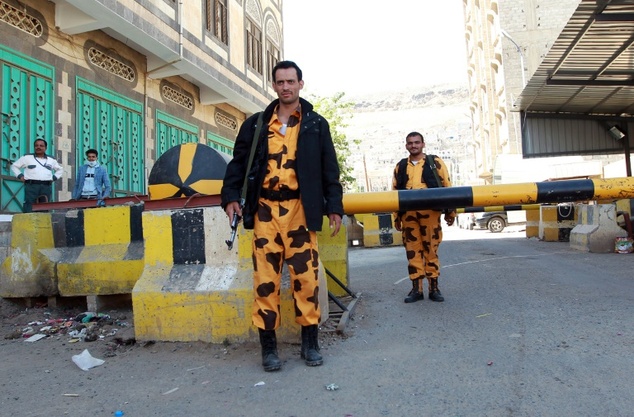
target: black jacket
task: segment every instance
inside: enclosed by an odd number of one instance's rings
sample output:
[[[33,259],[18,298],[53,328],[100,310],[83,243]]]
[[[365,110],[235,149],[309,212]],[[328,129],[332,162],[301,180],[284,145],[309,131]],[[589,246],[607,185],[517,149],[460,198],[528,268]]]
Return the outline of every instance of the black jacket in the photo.
[[[306,215],[306,225],[309,230],[321,231],[324,215],[334,213],[343,216],[342,187],[339,181],[340,171],[328,123],[323,117],[313,111],[313,105],[300,97],[302,117],[297,143],[296,167],[301,199]],[[240,201],[244,177],[255,132],[258,114],[254,114],[245,120],[241,127],[235,142],[233,158],[228,164],[221,192],[223,210],[229,202]],[[252,229],[254,225],[254,216],[257,210],[259,196],[266,172],[268,156],[268,124],[279,101],[275,100],[264,110],[263,124],[250,171],[248,176],[246,201],[243,210],[243,220],[245,229]]]

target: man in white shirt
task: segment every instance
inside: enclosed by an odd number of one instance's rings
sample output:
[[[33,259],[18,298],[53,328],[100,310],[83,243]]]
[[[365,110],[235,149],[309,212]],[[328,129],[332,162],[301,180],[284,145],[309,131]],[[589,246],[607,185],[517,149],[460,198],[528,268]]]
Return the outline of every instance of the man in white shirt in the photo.
[[[28,213],[32,211],[32,204],[36,202],[48,202],[52,200],[52,183],[63,176],[63,168],[55,159],[46,155],[47,143],[44,139],[37,139],[34,143],[35,152],[21,157],[11,165],[11,172],[19,179],[25,183],[24,187],[25,191],[25,199],[23,207],[23,212]]]

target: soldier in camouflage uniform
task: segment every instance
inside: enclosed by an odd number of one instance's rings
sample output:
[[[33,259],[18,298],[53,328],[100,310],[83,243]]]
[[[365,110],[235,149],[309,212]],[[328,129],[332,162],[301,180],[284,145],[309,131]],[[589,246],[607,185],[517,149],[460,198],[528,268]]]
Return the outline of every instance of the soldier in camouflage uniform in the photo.
[[[410,303],[424,299],[423,281],[426,277],[428,281],[429,300],[440,302],[445,301],[438,287],[438,281],[440,265],[437,252],[443,236],[440,220],[442,212],[435,210],[418,210],[413,211],[394,213],[394,224],[396,229],[402,232],[403,243],[406,249],[409,275],[412,285],[412,289],[404,301]],[[396,165],[393,178],[393,190],[418,189],[441,187],[450,187],[451,183],[446,165],[437,155],[426,155],[424,139],[421,133],[413,132],[406,136],[406,148],[410,155]],[[450,227],[455,221],[455,211],[446,211],[444,219]]]
[[[273,86],[278,96],[264,111],[261,133],[258,138],[252,165],[246,173],[259,113],[249,117],[242,125],[236,140],[233,159],[228,165],[222,188],[222,206],[231,220],[235,212],[242,216],[245,228],[254,230],[253,244],[254,288],[255,297],[252,316],[253,323],[259,329],[264,371],[273,371],[282,368],[278,355],[275,330],[280,326],[280,284],[283,261],[288,266],[295,305],[296,322],[302,326],[302,342],[301,355],[308,366],[318,366],[323,362],[318,343],[318,325],[320,321],[318,268],[319,260],[316,232],[321,230],[324,215],[328,216],[333,237],[339,231],[343,214],[342,187],[339,181],[340,171],[328,123],[323,117],[313,111],[313,105],[298,96],[303,87],[302,72],[293,61],[281,61],[273,69]],[[239,203],[245,175],[248,179],[245,205],[242,209]]]

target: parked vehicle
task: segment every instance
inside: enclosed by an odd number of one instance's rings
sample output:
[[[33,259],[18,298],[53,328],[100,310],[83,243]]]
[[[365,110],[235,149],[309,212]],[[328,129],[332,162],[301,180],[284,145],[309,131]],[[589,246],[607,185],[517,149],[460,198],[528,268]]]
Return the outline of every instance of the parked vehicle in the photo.
[[[487,212],[483,213],[482,217],[476,219],[476,227],[483,229],[487,229],[493,233],[498,233],[504,230],[508,223],[507,213],[503,211],[499,212]]]
[[[510,211],[512,212],[499,211],[487,212],[483,213],[481,217],[476,217],[475,223],[477,228],[486,229],[493,233],[498,233],[503,231],[505,227],[509,226],[511,224],[521,224],[526,222],[526,213],[523,209],[519,211]]]

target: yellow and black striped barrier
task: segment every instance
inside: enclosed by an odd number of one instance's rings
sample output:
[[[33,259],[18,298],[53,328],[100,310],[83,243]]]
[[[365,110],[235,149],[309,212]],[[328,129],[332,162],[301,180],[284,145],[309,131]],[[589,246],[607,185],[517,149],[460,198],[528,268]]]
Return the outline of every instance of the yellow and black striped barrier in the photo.
[[[440,210],[448,208],[481,206],[488,207],[515,204],[536,204],[570,202],[593,200],[601,201],[634,198],[634,178],[572,180],[547,182],[455,187],[346,194],[343,199],[345,214],[374,213],[434,209]]]
[[[535,210],[539,210],[541,206],[540,204],[515,204],[513,205],[508,205],[490,206],[486,207],[482,206],[472,207],[467,207],[455,209],[457,213],[476,213],[487,212],[508,211]]]

